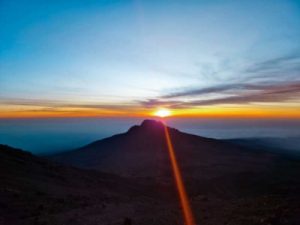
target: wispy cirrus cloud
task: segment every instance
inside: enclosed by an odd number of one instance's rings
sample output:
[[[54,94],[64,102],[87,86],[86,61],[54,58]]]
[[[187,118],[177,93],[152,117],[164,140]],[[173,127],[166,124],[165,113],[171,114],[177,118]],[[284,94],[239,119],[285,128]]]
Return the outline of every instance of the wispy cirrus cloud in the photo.
[[[145,106],[149,107],[166,106],[174,108],[179,108],[192,107],[213,105],[228,104],[241,104],[285,102],[286,101],[293,100],[300,101],[300,81],[296,81],[298,82],[263,85],[236,84],[226,85],[221,85],[213,87],[207,88],[188,90],[184,92],[174,93],[169,95],[163,96],[157,99],[150,99],[141,103]],[[204,96],[211,93],[220,94],[225,92],[230,92],[229,96],[216,97],[211,99],[191,100],[180,100],[181,97],[187,97]]]
[[[47,111],[51,110],[64,109],[89,109],[110,110],[128,110],[133,107],[133,103],[130,102],[114,103],[107,104],[103,103],[99,103],[97,104],[96,102],[90,103],[71,103],[63,101],[56,100],[34,99],[11,98],[10,98],[4,98],[0,99],[0,104],[2,105],[13,106],[31,106],[44,108]]]
[[[255,85],[244,84],[240,83],[234,83],[232,84],[226,84],[218,85],[210,87],[197,89],[192,89],[179,92],[177,92],[162,96],[162,98],[167,99],[172,98],[179,97],[196,96],[209,94],[214,93],[222,93],[228,91],[236,90],[255,89]]]
[[[300,82],[295,84],[282,85],[270,86],[260,86],[262,87],[255,86],[255,89],[252,89],[252,92],[240,93],[235,94],[237,95],[226,97],[207,100],[193,101],[183,104],[186,106],[201,106],[205,105],[228,104],[240,104],[263,103],[271,103],[282,102],[290,100],[299,100],[300,94]]]
[[[293,52],[293,53],[282,56],[277,57],[270,59],[254,63],[246,69],[245,68],[245,73],[249,73],[253,74],[258,73],[270,71],[274,71],[279,70],[277,71],[288,70],[295,70],[299,71],[300,56],[300,52],[298,51]]]

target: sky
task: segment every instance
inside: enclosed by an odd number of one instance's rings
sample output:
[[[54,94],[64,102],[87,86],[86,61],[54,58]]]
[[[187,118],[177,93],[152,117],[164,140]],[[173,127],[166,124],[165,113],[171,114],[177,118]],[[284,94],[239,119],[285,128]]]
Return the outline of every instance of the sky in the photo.
[[[175,117],[268,118],[300,118],[300,1],[279,0],[267,1],[225,1],[157,0],[149,1],[135,0],[79,1],[75,0],[43,1],[1,0],[0,5],[0,118],[79,117],[127,117],[149,116],[158,108],[169,108]]]

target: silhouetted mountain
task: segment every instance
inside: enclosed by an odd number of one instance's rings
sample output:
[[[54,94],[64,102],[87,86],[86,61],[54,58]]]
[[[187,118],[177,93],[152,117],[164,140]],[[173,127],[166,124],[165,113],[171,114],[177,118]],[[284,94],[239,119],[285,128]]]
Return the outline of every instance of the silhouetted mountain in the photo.
[[[140,126],[132,126],[126,133],[120,134],[95,142],[76,150],[53,156],[52,158],[60,162],[84,168],[95,169],[121,175],[142,177],[151,176],[160,177],[170,173],[170,167],[163,122],[151,120],[144,120]],[[251,172],[260,171],[267,169],[277,156],[263,152],[259,152],[247,151],[242,148],[229,143],[214,139],[206,138],[181,132],[173,128],[168,128],[180,165],[187,176],[206,177],[210,178],[228,173]],[[206,171],[204,173],[199,171]]]

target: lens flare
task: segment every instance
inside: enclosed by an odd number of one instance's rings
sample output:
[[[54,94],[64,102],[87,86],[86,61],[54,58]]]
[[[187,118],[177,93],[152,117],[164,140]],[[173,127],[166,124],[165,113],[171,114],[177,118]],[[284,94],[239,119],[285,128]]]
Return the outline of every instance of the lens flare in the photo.
[[[185,225],[196,225],[195,222],[194,218],[190,205],[186,191],[182,177],[178,164],[173,146],[167,126],[164,123],[164,128],[167,145],[172,168],[175,181],[176,184],[179,197],[183,213],[183,216],[185,221]]]

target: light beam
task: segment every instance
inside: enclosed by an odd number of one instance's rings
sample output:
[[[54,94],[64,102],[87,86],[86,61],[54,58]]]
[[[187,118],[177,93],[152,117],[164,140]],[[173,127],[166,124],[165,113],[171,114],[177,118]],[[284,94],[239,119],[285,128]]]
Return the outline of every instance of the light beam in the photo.
[[[173,146],[170,136],[169,131],[166,125],[167,124],[164,124],[164,128],[167,145],[169,155],[173,172],[174,177],[180,201],[182,207],[183,215],[185,221],[185,225],[196,225],[192,211],[190,205],[186,191],[182,177],[178,164]]]

